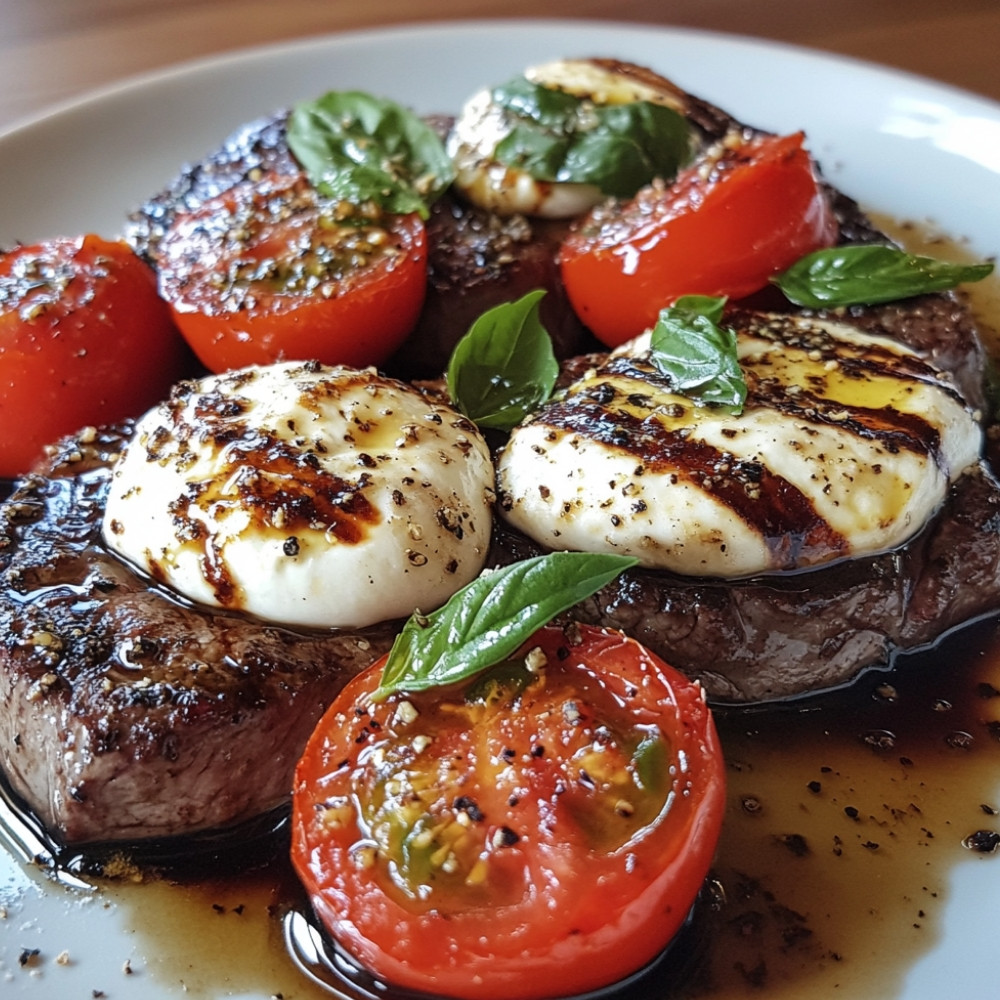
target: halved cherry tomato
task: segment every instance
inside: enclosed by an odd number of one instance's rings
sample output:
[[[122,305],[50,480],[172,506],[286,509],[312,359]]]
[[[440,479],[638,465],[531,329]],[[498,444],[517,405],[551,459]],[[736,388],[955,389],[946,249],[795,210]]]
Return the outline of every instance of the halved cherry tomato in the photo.
[[[293,803],[293,862],[327,931],[366,967],[392,985],[472,1000],[507,1000],[572,995],[615,982],[654,959],[680,928],[698,894],[715,850],[724,808],[724,764],[702,690],[634,641],[614,631],[582,626],[538,631],[515,658],[456,688],[396,696],[372,704],[383,660],[352,681],[321,720],[296,769]]]
[[[561,272],[571,303],[581,319],[606,345],[615,346],[653,326],[661,309],[683,295],[694,294],[742,298],[766,286],[768,280],[810,251],[834,244],[839,229],[831,207],[818,181],[801,133],[760,137],[722,151],[713,161],[699,161],[680,173],[673,184],[648,186],[627,204],[610,203],[595,210],[565,239],[560,255]]]
[[[424,299],[427,271],[424,224],[418,215],[387,215],[374,206],[351,206],[321,197],[302,176],[267,175],[259,181],[243,183],[176,218],[157,249],[161,293],[172,307],[177,324],[202,362],[214,372],[283,360],[308,360],[355,366],[375,365],[388,357],[415,326]]]
[[[90,424],[111,423],[141,413],[166,395],[172,383],[182,376],[193,360],[171,319],[170,310],[157,295],[155,275],[125,244],[91,236],[55,239],[33,246],[21,246],[0,256],[0,476],[12,477],[28,470],[41,456],[44,445]]]

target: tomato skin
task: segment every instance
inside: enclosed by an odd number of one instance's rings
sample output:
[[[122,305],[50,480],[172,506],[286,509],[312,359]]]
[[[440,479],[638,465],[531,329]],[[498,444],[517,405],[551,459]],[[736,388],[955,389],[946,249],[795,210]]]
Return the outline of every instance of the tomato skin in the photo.
[[[176,218],[158,247],[161,295],[171,304],[175,322],[203,364],[214,372],[285,360],[309,360],[360,367],[380,363],[391,355],[415,326],[424,300],[427,276],[426,233],[418,215],[385,216],[382,224],[396,255],[383,255],[325,283],[325,293],[315,289],[297,290],[271,277],[244,282],[233,297],[232,274],[272,263],[285,273],[334,231],[322,218],[322,201],[301,176],[268,175],[256,182],[246,182]],[[287,211],[274,211],[274,204],[290,206]]]
[[[661,309],[681,296],[691,294],[743,298],[765,287],[770,279],[809,252],[835,244],[839,228],[828,199],[818,181],[801,133],[791,135],[760,137],[723,154],[707,177],[698,163],[681,172],[671,186],[646,189],[626,204],[597,210],[565,239],[560,254],[561,273],[570,301],[581,319],[604,344],[615,346],[653,326]]]
[[[169,309],[157,295],[155,275],[123,242],[110,242],[92,234],[80,237],[55,239],[32,246],[22,246],[0,256],[0,476],[12,477],[27,471],[42,455],[44,446],[87,425],[106,424],[139,414],[167,395],[171,385],[185,374],[193,360],[171,320]]]
[[[435,728],[452,710],[432,708],[439,694],[395,696],[358,714],[355,709],[377,685],[384,660],[353,680],[321,720],[297,767],[293,798],[292,861],[326,930],[368,969],[392,985],[471,1000],[525,1000],[577,994],[619,981],[653,959],[681,927],[700,889],[715,850],[724,810],[724,766],[712,720],[699,688],[635,642],[614,631],[578,625],[579,642],[569,643],[562,630],[551,626],[538,632],[524,648],[541,647],[547,660],[545,684],[516,711],[489,715],[461,733]],[[426,898],[401,891],[382,863],[358,864],[355,850],[375,828],[341,810],[348,800],[365,801],[373,769],[384,768],[390,741],[408,742],[421,735],[431,737],[429,771],[449,767],[461,774],[455,788],[438,787],[441,802],[472,801],[476,810],[467,826],[479,833],[488,870],[482,886],[469,874],[469,905],[456,902],[439,874]],[[580,760],[610,705],[636,727],[662,733],[675,765],[682,750],[687,764],[682,777],[666,778],[670,791],[650,818],[632,819],[625,840],[615,840],[615,816],[588,833],[573,817],[593,809]],[[583,721],[565,722],[567,690],[579,690]],[[417,722],[402,727],[393,720],[402,700],[417,706]],[[598,756],[613,758],[614,740]],[[327,808],[337,813],[336,821],[327,821]]]

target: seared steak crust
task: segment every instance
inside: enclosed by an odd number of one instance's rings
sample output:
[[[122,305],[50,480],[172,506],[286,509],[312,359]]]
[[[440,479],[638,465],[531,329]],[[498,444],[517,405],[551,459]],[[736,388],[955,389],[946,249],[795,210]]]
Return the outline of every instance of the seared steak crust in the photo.
[[[386,651],[395,632],[389,625],[356,633],[296,633],[243,617],[187,606],[148,584],[104,549],[99,533],[111,461],[124,438],[110,430],[89,443],[66,441],[46,471],[25,478],[0,510],[0,715],[0,763],[10,783],[56,839],[64,843],[155,838],[234,825],[285,805],[295,762],[318,717],[346,680]]]

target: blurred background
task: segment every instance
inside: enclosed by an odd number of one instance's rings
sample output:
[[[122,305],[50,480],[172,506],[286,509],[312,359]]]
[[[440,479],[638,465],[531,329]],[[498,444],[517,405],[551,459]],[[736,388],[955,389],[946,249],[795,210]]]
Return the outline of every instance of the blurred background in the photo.
[[[686,26],[776,39],[882,63],[937,79],[1000,100],[1000,0],[633,0],[423,0],[0,0],[0,129],[51,104],[127,76],[180,61],[244,47],[323,33],[427,20],[502,17],[572,17]]]

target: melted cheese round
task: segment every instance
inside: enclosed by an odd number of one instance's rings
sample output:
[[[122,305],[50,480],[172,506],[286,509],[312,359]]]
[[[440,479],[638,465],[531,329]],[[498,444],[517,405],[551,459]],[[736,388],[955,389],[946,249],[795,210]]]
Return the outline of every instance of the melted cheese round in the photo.
[[[979,460],[981,427],[947,379],[903,346],[844,325],[786,317],[744,316],[738,330],[738,353],[749,391],[744,411],[736,417],[675,394],[648,360],[648,334],[587,375],[515,430],[497,462],[501,514],[527,535],[550,548],[614,552],[636,556],[642,565],[691,575],[736,576],[802,568],[892,549],[918,532],[943,501],[950,483]]]
[[[128,561],[194,602],[241,611],[294,626],[358,627],[434,609],[478,574],[485,561],[491,530],[493,471],[488,448],[473,424],[451,408],[430,401],[410,387],[368,371],[292,363],[229,373],[178,386],[170,399],[144,416],[114,470],[103,526],[106,543]]]
[[[448,149],[458,171],[455,186],[474,204],[502,215],[522,214],[554,219],[577,217],[602,201],[605,197],[597,187],[589,184],[537,180],[524,171],[501,163],[493,156],[497,146],[511,131],[512,124],[505,110],[493,101],[490,89],[483,89],[466,103],[449,136]],[[598,105],[623,104],[641,100],[665,105],[682,112],[683,106],[679,92],[667,81],[637,67],[622,63],[612,68],[590,60],[559,60],[527,69],[524,76],[538,85],[561,90]]]

